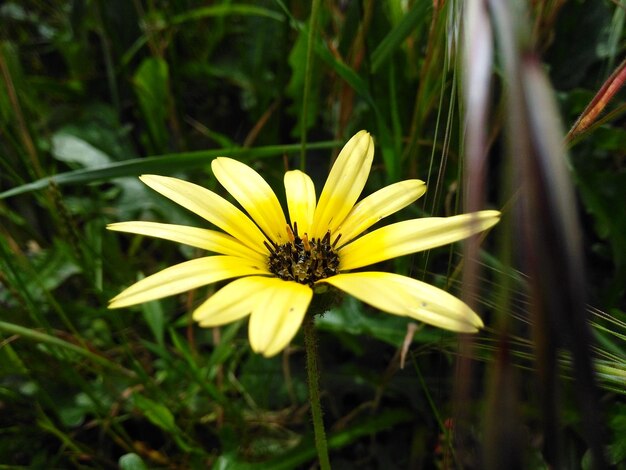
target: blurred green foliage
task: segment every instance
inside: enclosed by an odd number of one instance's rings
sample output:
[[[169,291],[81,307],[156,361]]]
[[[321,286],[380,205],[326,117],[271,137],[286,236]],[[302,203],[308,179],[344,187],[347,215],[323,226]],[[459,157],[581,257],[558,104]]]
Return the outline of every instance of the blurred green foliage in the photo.
[[[208,289],[119,311],[107,311],[107,300],[138,278],[200,253],[162,241],[105,232],[106,223],[125,220],[148,220],[201,225],[193,215],[148,191],[134,176],[148,172],[179,176],[220,192],[208,166],[217,155],[234,156],[254,166],[280,194],[284,170],[298,167],[302,138],[306,143],[306,169],[320,189],[333,155],[356,130],[366,128],[376,137],[377,153],[366,193],[404,178],[421,178],[429,184],[428,194],[402,214],[408,217],[457,213],[463,209],[465,128],[459,83],[463,74],[459,38],[463,9],[461,1],[323,1],[309,45],[310,4],[288,0],[238,1],[9,0],[0,4],[0,420],[0,468],[311,468],[316,458],[310,423],[301,336],[284,355],[267,360],[250,352],[244,320],[214,331],[194,327],[189,314],[212,290]],[[524,275],[493,254],[493,240],[479,256],[484,266],[478,308],[489,328],[473,338],[471,374],[458,366],[459,351],[467,353],[456,336],[420,324],[411,341],[404,370],[398,364],[409,322],[347,299],[319,319],[323,403],[332,461],[336,468],[482,468],[490,370],[507,354],[519,379],[518,392],[524,468],[544,468],[540,409],[535,397],[534,352],[529,330],[527,287]],[[608,459],[626,469],[624,444],[626,381],[626,142],[622,91],[608,107],[619,112],[571,145],[569,164],[579,195],[594,337],[594,362],[606,412]],[[624,55],[624,2],[571,0],[564,2],[527,2],[530,41],[550,75],[566,126],[573,123]],[[392,268],[459,293],[463,258],[456,247],[398,260]],[[571,466],[588,465],[571,377],[572,363],[564,350],[561,354],[562,429]],[[497,86],[493,90],[490,129],[490,177],[485,188],[487,206],[509,207],[500,175],[505,162],[501,129],[507,106]],[[502,289],[512,298],[509,316],[515,326],[509,344],[502,344],[496,311]],[[469,433],[455,434],[455,409],[463,406],[473,422]],[[465,381],[471,391],[459,402],[459,382]],[[495,63],[492,80],[496,82],[502,64]],[[310,90],[303,107],[305,82]]]

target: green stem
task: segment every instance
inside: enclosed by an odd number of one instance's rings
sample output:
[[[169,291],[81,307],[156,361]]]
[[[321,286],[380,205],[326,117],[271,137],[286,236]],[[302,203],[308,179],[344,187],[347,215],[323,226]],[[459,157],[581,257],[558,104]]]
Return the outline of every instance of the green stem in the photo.
[[[322,416],[322,410],[320,401],[318,361],[317,344],[314,323],[314,316],[309,313],[306,317],[303,325],[306,354],[309,395],[312,416],[314,428],[315,442],[320,466],[321,470],[329,470],[331,469],[324,426]]]

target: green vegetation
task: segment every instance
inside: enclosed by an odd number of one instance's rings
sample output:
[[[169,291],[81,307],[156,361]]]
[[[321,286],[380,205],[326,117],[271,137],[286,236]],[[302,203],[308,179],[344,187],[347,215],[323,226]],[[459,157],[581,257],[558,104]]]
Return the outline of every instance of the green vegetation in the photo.
[[[243,1],[10,0],[0,4],[0,458],[0,468],[163,468],[274,469],[313,468],[317,459],[310,415],[302,332],[286,352],[268,360],[250,351],[245,320],[221,328],[203,329],[193,324],[190,312],[215,290],[211,287],[126,309],[107,310],[107,301],[140,278],[203,253],[199,250],[161,240],[105,231],[106,223],[140,220],[203,226],[203,221],[142,185],[137,176],[146,173],[176,176],[226,195],[211,173],[210,161],[221,154],[242,160],[260,172],[284,200],[282,177],[285,169],[304,168],[320,190],[334,155],[357,130],[366,129],[376,138],[376,157],[365,195],[401,179],[418,178],[428,182],[428,193],[398,217],[441,216],[489,208],[502,210],[504,218],[486,238],[396,260],[384,267],[431,283],[461,297],[479,312],[487,327],[475,336],[460,336],[379,312],[348,297],[316,321],[322,402],[332,468],[591,468],[607,462],[626,469],[626,135],[622,84],[626,79],[625,0],[477,1],[445,0]]]

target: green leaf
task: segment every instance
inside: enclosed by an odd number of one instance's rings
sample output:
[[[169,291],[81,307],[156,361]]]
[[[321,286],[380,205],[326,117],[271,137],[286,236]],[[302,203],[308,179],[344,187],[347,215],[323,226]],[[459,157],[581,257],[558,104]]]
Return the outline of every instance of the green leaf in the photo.
[[[134,453],[130,453],[123,455],[119,458],[118,463],[120,470],[147,470],[147,467],[143,461],[140,456]]]
[[[292,72],[290,81],[287,86],[286,94],[292,99],[293,103],[289,110],[296,117],[296,124],[293,129],[292,135],[297,136],[304,130],[308,130],[315,122],[319,108],[319,96],[321,80],[323,75],[317,70],[319,68],[315,60],[311,60],[310,87],[307,102],[307,115],[303,118],[302,112],[303,102],[303,92],[305,87],[308,40],[308,30],[302,29],[298,33],[297,39],[289,55],[288,61]]]
[[[232,15],[249,16],[257,16],[264,17],[280,21],[284,21],[284,16],[277,12],[266,8],[250,5],[223,4],[197,8],[175,16],[170,21],[171,24],[178,24],[190,21],[195,21],[210,17],[220,17]]]
[[[253,148],[233,147],[235,148],[176,153],[112,163],[102,168],[77,170],[46,177],[36,181],[10,189],[0,194],[1,199],[46,188],[53,182],[58,185],[73,184],[83,184],[101,181],[108,181],[115,178],[139,175],[147,173],[154,173],[163,175],[204,166],[213,159],[224,155],[245,160],[250,159],[275,157],[300,151],[300,144],[292,144],[288,145],[277,145]],[[343,143],[333,140],[307,144],[309,150],[327,149],[339,146]]]
[[[166,125],[167,113],[170,107],[169,92],[169,65],[161,58],[147,58],[142,62],[133,78],[133,83],[143,117],[148,127],[152,153],[166,151],[168,142],[168,131]]]
[[[376,117],[376,121],[378,129],[382,153],[389,180],[396,181],[399,175],[399,169],[398,167],[399,159],[394,150],[391,133],[382,114],[370,92],[368,83],[352,68],[333,54],[330,51],[321,38],[316,37],[313,45],[315,53],[334,70],[335,73],[345,80],[348,85],[371,107]],[[308,27],[304,24],[296,20],[282,2],[278,2],[289,16],[292,24],[299,32],[300,36],[308,36]]]
[[[341,306],[332,309],[316,320],[316,326],[321,329],[338,333],[347,333],[351,335],[366,335],[381,340],[398,348],[403,343],[407,330],[407,324],[414,320],[381,312],[371,313],[365,310],[362,303],[352,297],[347,296]],[[428,342],[440,340],[445,333],[437,329],[426,328],[416,334],[414,340],[421,342]]]
[[[0,370],[0,379],[13,374],[20,374],[27,375],[28,369],[17,353],[10,343],[7,342],[0,350],[0,362],[3,366]]]
[[[140,409],[148,420],[158,427],[166,431],[174,434],[178,434],[179,430],[175,423],[174,417],[170,410],[164,405],[137,393],[133,394],[133,402],[136,407]]]
[[[626,217],[615,215],[623,213],[623,204],[626,199],[626,172],[612,171],[602,168],[607,166],[605,162],[585,156],[573,160],[575,168],[577,183],[585,208],[593,217],[598,236],[606,241],[611,250],[611,261],[615,267],[614,278],[609,286],[607,295],[615,299],[624,291],[624,282],[626,282]]]
[[[12,82],[13,86],[18,86],[23,82],[22,71],[17,51],[13,43],[8,41],[2,41],[0,44],[0,58],[4,63],[7,76]],[[0,80],[0,124],[3,128],[8,124],[15,123],[15,115],[13,106],[6,79]]]
[[[610,10],[608,5],[603,2],[594,2],[577,1],[573,2],[565,2],[559,14],[559,21],[555,22],[552,32],[552,38],[550,47],[545,55],[550,64],[551,80],[559,89],[567,89],[579,85],[590,67],[597,61],[605,39],[607,37],[606,26],[610,21]],[[585,34],[579,33],[585,30]]]
[[[188,440],[182,430],[176,425],[174,416],[168,407],[136,392],[133,396],[133,402],[137,408],[141,410],[147,419],[153,424],[170,434],[173,439],[181,450],[187,453],[196,452],[198,454],[199,450],[188,443]]]
[[[80,138],[62,131],[53,135],[52,140],[52,145],[51,154],[58,160],[70,163],[77,163],[86,168],[95,168],[104,166],[111,162],[110,157],[84,140]]]
[[[158,345],[162,347],[164,344],[164,324],[165,324],[163,308],[161,303],[157,301],[153,301],[142,304],[142,311],[144,319],[148,325]]]
[[[610,415],[609,424],[614,436],[616,436],[615,442],[609,446],[609,454],[612,464],[622,463],[626,462],[626,442],[623,438],[626,433],[626,406],[622,403],[617,403],[612,406],[612,409]]]
[[[95,103],[84,106],[81,110],[80,114],[60,128],[54,135],[68,135],[79,139],[91,148],[103,153],[111,160],[121,161],[137,157],[130,133],[131,127],[122,123],[113,107],[103,103]],[[51,151],[54,152],[54,144]]]
[[[394,151],[394,146],[392,142],[392,134],[379,108],[370,92],[368,83],[352,68],[332,54],[321,40],[316,40],[314,44],[315,51],[340,77],[344,79],[349,86],[354,89],[359,96],[364,99],[374,112],[379,135],[379,141],[382,151],[382,155],[389,180],[396,181],[399,176],[399,170],[398,165],[400,160]]]
[[[30,297],[34,300],[42,302],[46,302],[47,298],[45,293],[53,291],[66,282],[73,276],[81,272],[81,268],[76,262],[70,246],[58,239],[52,248],[43,250],[30,258],[32,269],[30,273],[29,282],[24,285]],[[0,302],[6,302],[7,304],[13,304],[14,300],[8,291],[0,290]],[[22,271],[22,275],[27,274]]]
[[[177,334],[173,327],[169,331],[170,337],[177,351],[184,359],[187,365],[188,372],[194,379],[197,384],[211,397],[217,402],[223,405],[227,405],[228,400],[211,379],[215,374],[215,369],[221,364],[214,364],[210,359],[209,364],[198,365],[199,358],[195,356],[191,350],[187,341]],[[229,325],[230,328],[238,329],[238,326]],[[211,359],[214,357],[212,354]]]
[[[428,18],[426,15],[426,10],[432,3],[425,1],[416,1],[407,14],[402,17],[398,24],[394,25],[389,32],[378,45],[371,56],[372,72],[375,73],[390,57],[393,53],[410,34],[419,36]]]
[[[0,331],[18,335],[23,338],[45,345],[62,348],[82,356],[103,367],[118,371],[127,376],[134,376],[134,374],[113,361],[110,361],[104,357],[92,352],[87,349],[77,345],[60,339],[51,335],[8,322],[0,321]]]

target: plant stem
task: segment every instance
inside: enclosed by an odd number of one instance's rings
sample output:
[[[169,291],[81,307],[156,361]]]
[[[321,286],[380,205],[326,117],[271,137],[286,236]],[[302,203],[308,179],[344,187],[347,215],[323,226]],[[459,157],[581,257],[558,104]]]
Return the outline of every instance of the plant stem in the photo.
[[[303,326],[307,365],[307,374],[312,417],[314,427],[315,443],[321,470],[330,470],[330,464],[326,438],[322,415],[322,410],[320,401],[318,359],[317,344],[314,323],[314,316],[309,313],[306,317]]]

